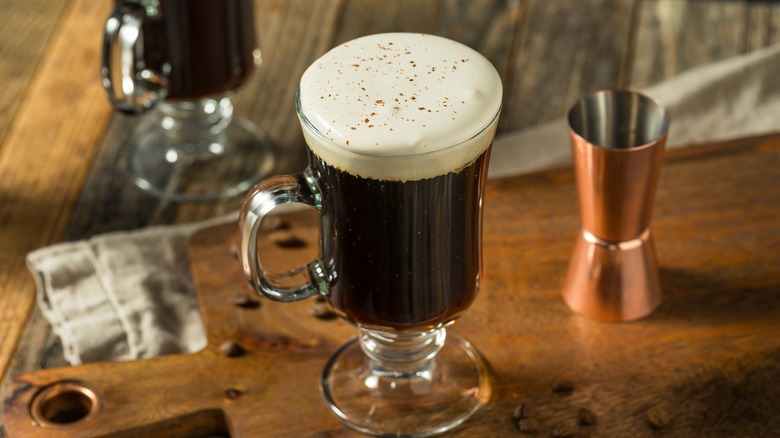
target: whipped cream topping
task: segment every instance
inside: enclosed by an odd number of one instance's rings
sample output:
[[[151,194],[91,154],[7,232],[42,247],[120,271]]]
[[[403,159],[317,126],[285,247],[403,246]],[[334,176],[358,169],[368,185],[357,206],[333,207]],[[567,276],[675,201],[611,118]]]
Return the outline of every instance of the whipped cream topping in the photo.
[[[476,51],[458,42],[432,35],[408,33],[388,33],[365,36],[340,45],[322,56],[307,69],[301,80],[297,105],[307,143],[314,152],[329,164],[359,176],[383,179],[416,180],[458,170],[478,157],[491,143],[501,105],[502,89],[500,77],[491,63]]]

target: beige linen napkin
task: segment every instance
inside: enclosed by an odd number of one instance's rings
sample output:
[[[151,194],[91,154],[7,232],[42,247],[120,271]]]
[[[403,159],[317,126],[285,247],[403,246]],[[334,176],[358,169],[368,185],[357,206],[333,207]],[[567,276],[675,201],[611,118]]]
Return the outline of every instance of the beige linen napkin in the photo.
[[[187,246],[190,236],[199,229],[220,223],[237,221],[237,213],[193,224],[152,227],[137,231],[109,233],[84,241],[57,244],[31,252],[27,257],[27,263],[36,281],[38,306],[62,342],[65,359],[72,365],[94,361],[138,359],[164,354],[196,351],[206,346],[206,339],[188,267]]]
[[[187,242],[192,233],[203,227],[226,221],[236,221],[233,215],[197,224],[156,227],[137,231],[107,234],[86,241],[60,244],[38,250],[28,255],[28,264],[38,284],[38,305],[62,341],[66,358],[72,365],[91,361],[133,359],[165,354],[196,351],[205,345],[205,338],[186,258]],[[643,91],[657,99],[670,110],[672,120],[668,143],[669,148],[778,131],[780,122],[780,45],[690,71]],[[569,143],[565,121],[560,119],[541,126],[502,136],[495,141],[490,168],[490,177],[508,176],[571,163]]]

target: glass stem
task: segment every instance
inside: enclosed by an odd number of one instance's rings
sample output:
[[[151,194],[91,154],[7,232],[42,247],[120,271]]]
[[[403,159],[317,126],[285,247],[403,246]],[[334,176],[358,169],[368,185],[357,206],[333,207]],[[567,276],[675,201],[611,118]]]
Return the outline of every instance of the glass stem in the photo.
[[[193,101],[163,101],[158,106],[160,113],[160,124],[166,137],[166,141],[168,145],[187,155],[196,155],[200,153],[217,154],[222,152],[219,147],[222,143],[223,132],[230,123],[233,116],[233,109],[230,94]]]
[[[399,332],[385,331],[363,328],[361,326],[359,339],[361,347],[371,360],[374,374],[397,378],[416,376],[431,369],[433,359],[444,345],[446,337],[446,328]]]

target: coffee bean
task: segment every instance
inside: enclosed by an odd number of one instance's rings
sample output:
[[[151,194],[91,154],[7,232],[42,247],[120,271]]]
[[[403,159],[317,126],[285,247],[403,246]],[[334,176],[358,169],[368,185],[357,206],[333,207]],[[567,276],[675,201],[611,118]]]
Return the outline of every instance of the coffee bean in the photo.
[[[284,248],[303,248],[307,246],[307,242],[289,231],[282,230],[273,232],[270,236],[271,241],[278,246]]]
[[[242,393],[242,392],[238,390],[233,388],[230,388],[225,391],[225,397],[229,399],[233,400],[239,397]]]
[[[224,341],[220,347],[220,351],[227,357],[237,357],[245,355],[245,350],[242,346],[237,343],[233,341]]]
[[[553,384],[553,392],[558,393],[570,393],[574,390],[575,386],[574,382],[570,379],[566,378],[562,378],[558,380]]]
[[[315,318],[322,320],[331,320],[336,318],[339,316],[335,312],[331,311],[327,306],[314,304],[316,305],[312,306],[311,313]]]
[[[659,429],[664,427],[668,424],[670,420],[670,416],[668,412],[662,408],[657,407],[653,407],[647,411],[646,416],[648,421],[653,428]]]
[[[597,424],[597,418],[595,414],[589,409],[585,408],[581,408],[578,412],[578,419],[580,424],[588,426]]]
[[[523,403],[519,403],[516,407],[513,412],[513,419],[517,421],[525,417],[525,404]]]
[[[247,309],[257,308],[260,307],[260,302],[249,295],[245,293],[236,293],[230,297],[230,301],[234,306]]]
[[[532,434],[538,432],[540,426],[539,421],[533,418],[523,418],[519,420],[517,424],[520,431],[527,434]]]
[[[572,427],[565,423],[562,423],[555,427],[552,433],[552,436],[558,438],[569,438],[573,437],[576,431]]]

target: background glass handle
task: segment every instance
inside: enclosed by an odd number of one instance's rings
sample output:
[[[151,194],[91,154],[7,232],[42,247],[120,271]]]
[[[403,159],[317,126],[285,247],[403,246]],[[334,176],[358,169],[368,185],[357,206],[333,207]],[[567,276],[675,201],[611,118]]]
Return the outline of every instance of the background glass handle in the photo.
[[[108,18],[105,24],[102,59],[103,63],[101,71],[103,85],[111,102],[117,110],[130,114],[140,114],[153,107],[156,103],[165,98],[166,92],[164,77],[144,67],[143,59],[143,39],[142,28],[145,12],[139,6],[119,4]]]
[[[272,300],[286,302],[297,301],[316,295],[327,295],[330,276],[318,258],[305,265],[282,273],[270,273],[264,270],[258,256],[257,245],[258,235],[263,218],[275,208],[281,205],[295,202],[309,205],[320,211],[322,207],[320,189],[308,168],[303,174],[272,177],[263,181],[255,186],[246,197],[239,217],[238,244],[238,254],[243,273],[257,292]]]

